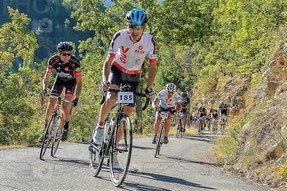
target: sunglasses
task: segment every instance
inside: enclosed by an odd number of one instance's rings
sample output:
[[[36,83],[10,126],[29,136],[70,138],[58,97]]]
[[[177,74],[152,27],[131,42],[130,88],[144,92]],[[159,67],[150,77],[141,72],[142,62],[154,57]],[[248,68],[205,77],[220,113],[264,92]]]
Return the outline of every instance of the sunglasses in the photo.
[[[135,29],[139,30],[144,29],[145,26],[143,25],[135,25],[129,24],[129,29],[135,30],[133,29]]]
[[[71,56],[71,53],[60,53],[64,56]]]

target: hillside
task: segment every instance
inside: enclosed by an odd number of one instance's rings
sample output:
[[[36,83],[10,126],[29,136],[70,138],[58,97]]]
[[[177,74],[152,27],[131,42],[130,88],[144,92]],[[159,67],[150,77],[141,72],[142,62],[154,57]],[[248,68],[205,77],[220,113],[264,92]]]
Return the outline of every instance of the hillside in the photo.
[[[286,150],[287,142],[287,121],[287,69],[287,44],[283,42],[268,63],[262,70],[261,74],[251,75],[239,75],[227,80],[225,84],[221,83],[217,84],[216,92],[214,100],[223,100],[231,106],[231,119],[225,136],[221,136],[215,140],[214,153],[217,158],[219,164],[223,165],[226,169],[234,171],[244,177],[252,179],[257,182],[270,185],[273,187],[286,186],[287,174],[287,168],[286,164],[287,160]]]

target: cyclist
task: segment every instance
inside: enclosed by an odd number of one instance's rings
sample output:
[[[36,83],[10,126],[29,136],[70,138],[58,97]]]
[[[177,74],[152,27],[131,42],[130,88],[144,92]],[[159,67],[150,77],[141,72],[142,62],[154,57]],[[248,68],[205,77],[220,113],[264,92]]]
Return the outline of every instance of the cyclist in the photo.
[[[221,102],[218,107],[220,111],[221,118],[225,120],[227,122],[228,121],[229,113],[229,106],[223,102]]]
[[[156,49],[156,42],[152,35],[144,32],[145,27],[148,20],[146,13],[140,9],[133,9],[127,13],[126,17],[127,25],[127,29],[121,30],[115,34],[109,48],[109,54],[104,63],[103,72],[103,81],[101,86],[104,91],[108,91],[110,88],[115,89],[119,89],[121,84],[128,84],[133,87],[135,92],[139,86],[141,69],[147,55],[149,59],[149,72],[146,90],[147,97],[151,98],[154,94],[152,87],[156,73],[156,62],[157,58]],[[93,139],[96,144],[100,144],[102,141],[102,134],[105,121],[112,107],[117,100],[117,94],[115,93],[108,92],[107,98],[104,104],[102,105],[98,124]],[[124,113],[130,115],[134,108],[134,103],[124,107]],[[118,130],[117,144],[124,133],[123,132],[122,126]]]
[[[81,67],[80,63],[72,54],[73,46],[68,42],[60,42],[57,46],[57,54],[49,58],[48,63],[48,67],[44,76],[43,81],[43,89],[42,94],[44,100],[47,95],[47,90],[52,71],[52,69],[55,69],[57,73],[50,95],[55,96],[60,96],[64,87],[65,87],[65,99],[72,100],[74,91],[77,85],[76,97],[73,101],[73,105],[77,106],[79,98],[81,93],[82,87],[81,71]],[[63,102],[64,120],[64,129],[62,137],[62,142],[66,140],[68,136],[69,126],[70,116],[71,118],[70,111],[71,103]],[[53,110],[58,99],[50,97],[50,102],[46,111],[45,124],[45,129],[47,125],[51,116]],[[42,142],[44,137],[44,133],[37,141]]]
[[[166,121],[164,139],[163,143],[167,144],[169,142],[168,139],[168,135],[170,128],[170,120],[175,112],[177,112],[181,111],[182,107],[181,102],[179,95],[176,91],[176,85],[172,83],[167,83],[166,88],[160,91],[154,100],[152,104],[152,106],[156,111],[157,112],[156,116],[156,120],[154,124],[155,130],[155,134],[151,144],[155,144],[156,140],[157,133],[162,119],[163,118],[159,117],[159,113],[163,111],[169,111],[168,117]],[[159,104],[159,107],[156,106]]]
[[[216,110],[213,108],[210,109],[210,110],[212,121],[212,122],[215,121],[215,125],[214,123],[215,127],[213,125],[213,130],[217,130],[217,126],[218,114],[217,110]]]
[[[199,118],[203,118],[203,123],[205,127],[206,115],[207,117],[207,111],[204,105],[202,105],[198,108],[197,113],[197,117]]]
[[[190,99],[189,99],[187,94],[185,93],[184,92],[180,98],[182,107],[181,113],[182,112],[184,115],[183,132],[185,132],[186,125],[187,123],[188,117],[191,117],[189,116],[190,110]],[[179,120],[179,116],[177,116],[178,122]]]

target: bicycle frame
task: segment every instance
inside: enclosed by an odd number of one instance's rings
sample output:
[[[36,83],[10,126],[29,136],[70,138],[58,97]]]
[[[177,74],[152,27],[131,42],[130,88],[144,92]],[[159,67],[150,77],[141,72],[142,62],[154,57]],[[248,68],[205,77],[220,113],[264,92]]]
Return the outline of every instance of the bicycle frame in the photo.
[[[41,161],[45,154],[46,150],[50,143],[51,142],[52,144],[51,155],[53,158],[57,150],[59,144],[59,140],[61,139],[63,128],[63,121],[62,122],[62,128],[61,132],[59,136],[57,136],[58,124],[59,119],[63,119],[63,117],[62,104],[61,106],[62,101],[71,103],[73,101],[65,99],[64,99],[60,97],[49,95],[47,95],[51,98],[56,98],[57,100],[57,102],[55,108],[53,109],[51,117],[47,126],[44,132],[45,136],[41,146],[40,157]],[[72,110],[72,106],[70,111],[71,112]],[[43,99],[42,101],[42,106],[43,104]],[[53,144],[57,143],[56,144],[56,145]]]

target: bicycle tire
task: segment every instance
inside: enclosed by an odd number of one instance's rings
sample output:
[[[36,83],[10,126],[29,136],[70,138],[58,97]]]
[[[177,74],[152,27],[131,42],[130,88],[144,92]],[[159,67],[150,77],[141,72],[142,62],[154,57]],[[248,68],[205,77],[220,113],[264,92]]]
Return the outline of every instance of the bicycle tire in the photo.
[[[42,141],[40,153],[40,159],[43,160],[43,158],[50,143],[50,139],[51,131],[50,124],[51,126],[52,121],[54,121],[55,115],[52,115],[52,116],[46,128],[45,129],[44,133],[44,137]]]
[[[93,137],[98,123],[98,119],[97,119],[93,129],[91,139],[91,143],[89,147],[89,158],[90,172],[92,176],[96,177],[99,173],[101,170],[103,164],[104,158],[104,153],[106,145],[102,142],[101,146],[100,146],[93,144]]]
[[[128,116],[124,115],[119,121],[117,124],[119,128],[121,126],[119,125],[123,124],[123,138],[121,139],[116,147],[117,132],[113,132],[112,138],[111,151],[109,155],[110,164],[111,180],[113,185],[117,187],[118,187],[122,184],[125,179],[127,175],[131,159],[132,147],[133,138],[131,122]],[[117,166],[114,165],[115,162],[114,153],[117,152]],[[116,131],[118,128],[115,128]]]
[[[62,116],[58,116],[58,118],[52,125],[54,132],[51,150],[51,156],[54,157],[55,157],[55,155],[58,149],[60,141],[61,141],[62,136],[63,132],[63,127],[64,123],[63,114]]]
[[[156,148],[155,157],[156,159],[157,155],[160,155],[161,143],[161,138],[163,129],[163,125],[161,122],[160,127],[158,131],[158,133],[156,139]]]

